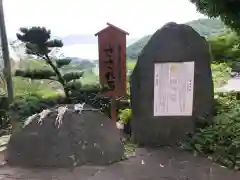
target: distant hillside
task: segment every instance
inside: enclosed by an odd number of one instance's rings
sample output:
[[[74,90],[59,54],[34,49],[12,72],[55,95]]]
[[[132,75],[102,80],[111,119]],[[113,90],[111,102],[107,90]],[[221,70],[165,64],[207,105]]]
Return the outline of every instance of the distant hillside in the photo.
[[[197,20],[191,21],[185,24],[189,25],[195,29],[201,36],[208,37],[217,35],[227,31],[227,29],[220,19],[201,19]],[[151,35],[149,35],[142,38],[136,42],[129,46],[128,45],[127,52],[127,57],[130,59],[137,59],[138,55],[147,43],[151,37]]]
[[[228,30],[226,26],[225,26],[221,20],[217,19],[198,19],[200,20],[191,21],[185,24],[192,26],[190,27],[192,27],[202,36],[206,37],[215,36],[222,33],[226,32]]]
[[[76,57],[64,57],[64,58],[73,60],[71,61],[73,62],[78,62],[85,61],[89,61],[91,60],[87,59]]]

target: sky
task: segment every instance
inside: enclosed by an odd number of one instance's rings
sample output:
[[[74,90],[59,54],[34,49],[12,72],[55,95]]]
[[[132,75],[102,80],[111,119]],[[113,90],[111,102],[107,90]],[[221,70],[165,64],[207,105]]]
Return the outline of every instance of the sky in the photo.
[[[188,1],[190,0],[120,0],[116,1],[112,0],[39,0],[3,0],[6,26],[7,32],[9,38],[14,38],[16,33],[20,27],[39,26],[44,26],[51,29],[53,35],[58,36],[66,36],[72,34],[94,34],[105,27],[107,22],[109,22],[129,32],[131,37],[135,38],[154,33],[158,29],[167,22],[173,21],[179,23],[183,23],[205,17],[197,12],[195,6]]]

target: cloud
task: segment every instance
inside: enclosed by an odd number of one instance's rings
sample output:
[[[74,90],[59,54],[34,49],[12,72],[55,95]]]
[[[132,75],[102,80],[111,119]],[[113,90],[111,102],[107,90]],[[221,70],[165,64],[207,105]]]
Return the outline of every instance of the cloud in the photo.
[[[106,26],[106,22],[112,23],[129,32],[130,32],[130,36],[137,37],[152,33],[166,23],[170,21],[174,21],[181,23],[203,17],[203,15],[197,13],[194,5],[187,0],[130,0],[123,0],[114,2],[110,0],[45,0],[38,1],[34,0],[4,0],[5,21],[6,21],[8,36],[10,37],[14,37],[17,30],[23,26],[45,26],[53,31],[51,32],[57,36],[64,36],[70,34],[94,34]]]

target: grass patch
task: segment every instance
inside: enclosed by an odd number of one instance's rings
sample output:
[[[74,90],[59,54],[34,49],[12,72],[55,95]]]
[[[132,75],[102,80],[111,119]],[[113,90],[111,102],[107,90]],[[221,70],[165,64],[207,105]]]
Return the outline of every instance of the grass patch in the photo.
[[[137,61],[133,60],[127,60],[127,65],[126,63],[127,69],[128,70],[133,70],[135,66]]]
[[[137,145],[131,142],[126,142],[124,145],[124,156],[125,158],[134,157],[136,154]]]

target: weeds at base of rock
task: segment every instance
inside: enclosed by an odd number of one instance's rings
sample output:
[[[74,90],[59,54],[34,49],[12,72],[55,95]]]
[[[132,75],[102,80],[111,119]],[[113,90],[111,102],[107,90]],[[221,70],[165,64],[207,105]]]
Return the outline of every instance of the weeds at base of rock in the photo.
[[[136,151],[137,145],[135,144],[130,140],[131,141],[126,141],[124,144],[124,153],[123,160],[125,160],[129,158],[137,156],[136,155]]]

